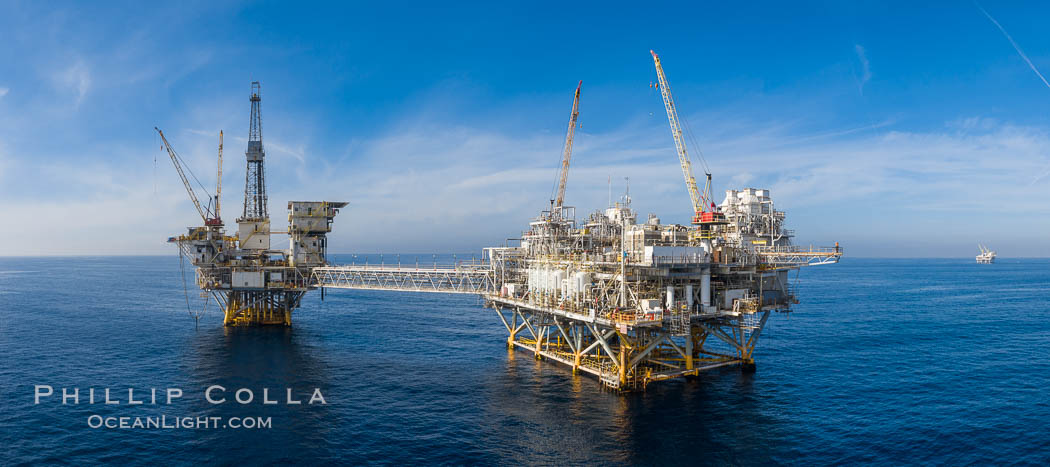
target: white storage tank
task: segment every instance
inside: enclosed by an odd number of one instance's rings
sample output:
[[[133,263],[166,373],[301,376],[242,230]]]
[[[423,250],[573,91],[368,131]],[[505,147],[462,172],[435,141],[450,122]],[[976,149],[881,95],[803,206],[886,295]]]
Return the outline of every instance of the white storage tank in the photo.
[[[711,306],[711,287],[711,276],[710,269],[705,269],[701,276],[701,304],[704,306]]]
[[[580,294],[584,295],[587,294],[592,285],[592,274],[587,272],[579,272],[578,275],[580,283]]]
[[[565,274],[562,270],[555,270],[551,272],[550,277],[550,281],[549,285],[551,292],[559,292],[561,289]]]

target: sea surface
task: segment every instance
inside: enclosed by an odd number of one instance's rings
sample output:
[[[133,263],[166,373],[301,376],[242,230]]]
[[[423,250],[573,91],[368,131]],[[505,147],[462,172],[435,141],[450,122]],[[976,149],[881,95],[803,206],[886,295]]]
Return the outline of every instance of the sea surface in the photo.
[[[855,464],[1050,464],[1050,259],[1004,259],[993,265],[977,265],[971,260],[845,259],[840,263],[801,271],[801,301],[792,314],[772,316],[756,352],[757,372],[749,375],[732,368],[710,371],[695,380],[653,384],[645,392],[622,395],[602,389],[596,379],[506,348],[504,326],[473,296],[330,289],[323,302],[316,291],[307,296],[290,329],[225,329],[213,303],[196,326],[188,311],[177,256],[165,257],[0,258],[0,465],[39,463],[187,464],[195,462],[449,464]],[[270,429],[107,429],[88,426],[92,417],[271,417]],[[149,389],[181,388],[185,395],[169,404],[148,402]],[[87,388],[110,389],[120,405],[87,404]],[[203,391],[214,384],[227,388],[224,404],[208,404]],[[80,404],[61,404],[61,389],[80,388]],[[190,309],[199,310],[202,302],[188,270]],[[234,401],[234,390],[252,389],[255,400],[245,406]],[[35,385],[52,385],[56,394],[34,403]],[[127,388],[148,400],[144,405],[128,405]],[[327,403],[307,404],[316,387]],[[261,404],[263,387],[278,404]],[[286,404],[286,387],[301,404]],[[337,262],[365,259],[343,255]]]

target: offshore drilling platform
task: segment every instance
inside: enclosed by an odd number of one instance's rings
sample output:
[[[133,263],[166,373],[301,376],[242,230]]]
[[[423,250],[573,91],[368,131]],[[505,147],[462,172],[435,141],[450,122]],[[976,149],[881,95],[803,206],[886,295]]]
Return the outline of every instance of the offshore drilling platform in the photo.
[[[196,203],[206,226],[189,228],[189,234],[173,239],[198,267],[197,283],[225,307],[225,325],[290,324],[290,314],[306,291],[316,287],[480,294],[508,331],[507,345],[595,376],[606,386],[620,390],[642,389],[651,382],[698,375],[701,371],[731,365],[754,370],[753,351],[772,312],[789,312],[797,300],[797,287],[787,274],[804,266],[836,263],[842,255],[841,249],[794,246],[783,212],[776,210],[768,189],[729,190],[719,206],[712,201],[710,172],[702,192],[697,184],[670,88],[657,53],[651,51],[661,95],[692,207],[691,225],[663,224],[653,213],[640,223],[627,194],[617,203],[577,221],[575,208],[564,204],[582,81],[575,91],[555,197],[519,238],[519,245],[484,248],[483,260],[444,267],[403,267],[399,265],[327,265],[325,259],[325,236],[334,216],[346,203],[289,203],[290,250],[269,250],[269,221],[266,214],[257,87],[253,88],[245,210],[236,237],[225,237],[220,219]],[[167,146],[180,175],[178,156]],[[197,200],[184,176],[191,199]]]
[[[563,204],[578,113],[580,85],[575,92],[555,197],[514,246],[485,248],[482,263],[462,263],[450,268],[408,268],[381,266],[343,266],[314,268],[315,280],[325,287],[481,294],[506,328],[508,346],[533,352],[536,358],[552,360],[597,377],[606,386],[622,390],[643,388],[650,382],[695,375],[704,370],[730,365],[754,370],[753,351],[772,312],[788,312],[797,300],[797,289],[787,274],[804,266],[834,263],[843,255],[837,244],[832,248],[801,247],[792,244],[793,232],[784,228],[784,212],[776,210],[768,189],[729,190],[719,206],[711,201],[711,174],[707,174],[705,190],[699,191],[670,88],[657,53],[651,51],[659,88],[694,214],[691,225],[663,224],[652,214],[640,223],[627,195],[620,202],[577,221],[575,208]]]
[[[203,207],[183,168],[183,161],[169,143],[161,130],[156,129],[189,195],[204,223],[202,227],[189,227],[187,233],[167,240],[178,245],[181,255],[188,257],[196,268],[196,282],[204,294],[210,294],[224,310],[224,325],[229,326],[262,325],[291,325],[291,312],[298,307],[306,292],[318,286],[311,280],[312,268],[326,264],[326,234],[330,232],[334,217],[347,202],[305,201],[289,201],[288,206],[288,224],[286,233],[271,231],[266,188],[262,133],[260,84],[253,81],[250,96],[251,110],[250,127],[246,156],[245,198],[242,216],[236,220],[238,228],[235,236],[227,236],[221,216],[222,132],[220,136],[216,195]],[[287,234],[290,241],[289,249],[271,249],[271,234]]]

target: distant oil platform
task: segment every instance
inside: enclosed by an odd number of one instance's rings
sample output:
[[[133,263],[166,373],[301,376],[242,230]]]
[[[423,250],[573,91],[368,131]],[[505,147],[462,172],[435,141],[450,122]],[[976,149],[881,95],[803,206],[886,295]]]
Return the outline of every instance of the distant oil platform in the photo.
[[[982,264],[990,264],[994,263],[996,256],[996,252],[989,249],[982,244],[978,244],[980,253],[976,257],[977,263]]]
[[[805,247],[792,244],[794,232],[785,228],[785,213],[776,209],[768,189],[728,190],[720,205],[714,204],[709,172],[702,192],[696,181],[679,117],[659,57],[652,51],[659,91],[665,108],[693,214],[691,225],[664,224],[653,213],[640,222],[627,191],[620,201],[578,220],[575,208],[565,204],[564,198],[579,110],[581,81],[574,95],[556,191],[547,207],[512,244],[483,249],[482,261],[461,262],[450,266],[328,265],[325,259],[325,234],[330,231],[333,217],[347,203],[317,202],[289,202],[290,250],[269,250],[269,220],[266,215],[257,83],[253,85],[245,208],[236,237],[224,236],[216,196],[214,217],[198,203],[185,176],[181,176],[206,225],[189,228],[189,234],[172,239],[197,267],[197,284],[214,296],[226,310],[225,325],[290,324],[290,315],[308,289],[333,288],[480,294],[507,330],[507,345],[593,375],[608,387],[623,390],[641,389],[651,382],[696,375],[701,371],[735,364],[753,371],[753,351],[772,312],[788,312],[798,300],[798,282],[787,274],[804,266],[836,263],[843,254],[837,243],[834,247]],[[179,159],[165,141],[177,170]]]

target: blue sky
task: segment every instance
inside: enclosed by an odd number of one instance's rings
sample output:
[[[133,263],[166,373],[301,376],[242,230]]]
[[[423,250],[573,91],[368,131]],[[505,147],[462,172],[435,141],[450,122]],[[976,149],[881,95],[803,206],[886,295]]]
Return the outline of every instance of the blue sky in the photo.
[[[773,3],[736,7],[692,3],[618,6],[553,2],[397,5],[375,2],[303,6],[281,3],[182,3],[161,5],[2,2],[0,11],[0,160],[0,255],[173,253],[164,240],[198,219],[152,129],[159,126],[206,185],[213,184],[217,133],[226,131],[225,217],[232,221],[242,204],[249,81],[262,81],[262,111],[272,218],[283,219],[285,200],[326,199],[352,202],[337,221],[330,242],[335,252],[470,252],[517,235],[548,201],[557,172],[574,86],[582,78],[581,113],[566,201],[585,213],[607,204],[609,176],[619,194],[628,175],[635,208],[675,223],[688,221],[689,205],[660,98],[648,85],[655,79],[649,48],[660,53],[679,108],[713,169],[716,192],[747,186],[769,188],[802,244],[842,242],[848,254],[859,256],[971,256],[982,241],[1006,256],[1049,256],[1050,185],[1050,89],[976,3],[861,2]],[[1044,34],[1049,5],[1004,2],[984,5],[1038,70],[1050,69],[1050,36]]]

